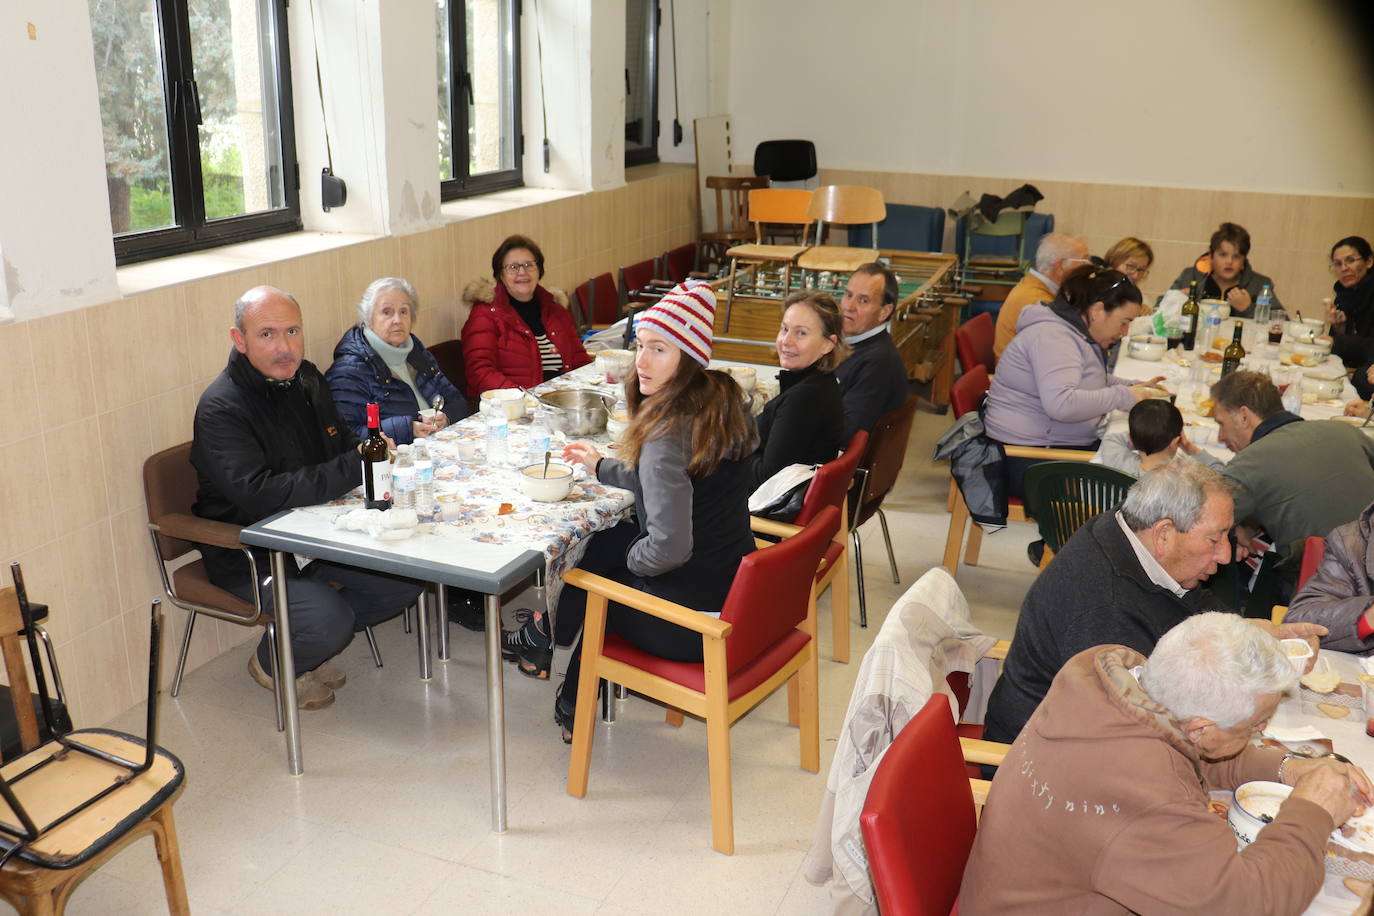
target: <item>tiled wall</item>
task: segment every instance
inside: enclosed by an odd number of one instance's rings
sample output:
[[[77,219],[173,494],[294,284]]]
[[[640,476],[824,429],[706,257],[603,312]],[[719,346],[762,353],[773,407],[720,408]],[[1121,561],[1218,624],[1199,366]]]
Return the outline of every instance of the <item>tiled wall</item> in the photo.
[[[466,317],[459,297],[468,280],[490,275],[490,254],[504,237],[517,231],[535,239],[547,254],[545,283],[570,290],[589,276],[655,255],[696,238],[696,171],[689,167],[663,166],[634,170],[627,186],[462,221],[414,235],[392,237],[154,291],[89,308],[0,328],[0,465],[11,469],[0,477],[0,553],[7,585],[9,561],[21,561],[31,597],[51,605],[50,628],[78,726],[96,725],[143,699],[150,600],[161,592],[146,527],[141,471],[146,456],[190,438],[193,410],[199,395],[225,365],[234,299],[250,286],[269,282],[294,293],[303,306],[308,358],[325,369],[341,332],[356,320],[355,304],[365,285],[380,275],[403,275],[415,284],[423,305],[415,331],[426,343],[454,338]],[[259,632],[206,619],[199,622],[188,669]],[[163,682],[168,681],[184,626],[184,613],[169,607]]]
[[[1155,267],[1143,287],[1150,298],[1167,289],[1172,280],[1206,248],[1208,239],[1219,223],[1227,219],[1242,224],[1252,235],[1251,263],[1261,272],[1273,277],[1277,294],[1284,303],[1318,315],[1322,298],[1330,296],[1333,279],[1327,269],[1331,244],[1352,233],[1374,240],[1374,198],[1301,195],[1039,180],[1031,176],[1017,179],[826,169],[819,176],[822,184],[854,184],[880,188],[888,202],[948,207],[966,190],[976,198],[983,193],[1004,194],[1028,180],[1046,196],[1037,209],[1054,214],[1056,230],[1083,236],[1093,253],[1102,254],[1122,236],[1135,235],[1148,241],[1156,253]]]

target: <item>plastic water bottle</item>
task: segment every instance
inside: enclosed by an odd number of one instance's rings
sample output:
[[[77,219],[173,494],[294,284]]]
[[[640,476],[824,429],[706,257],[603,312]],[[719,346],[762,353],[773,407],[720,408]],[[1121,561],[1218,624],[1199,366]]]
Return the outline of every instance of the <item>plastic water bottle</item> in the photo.
[[[538,409],[532,419],[529,431],[527,458],[527,463],[542,463],[546,452],[550,450],[552,438],[551,430],[544,411]]]
[[[487,464],[496,466],[508,464],[508,440],[509,424],[504,412],[489,414],[486,420],[486,446]]]
[[[1281,404],[1284,409],[1295,414],[1300,414],[1302,406],[1301,381],[1291,382],[1281,398]]]
[[[394,507],[400,509],[416,509],[416,474],[411,445],[398,445],[397,457],[393,470],[392,491]]]
[[[415,472],[415,507],[418,514],[422,516],[434,515],[435,505],[433,478],[433,463],[428,451],[426,438],[422,437],[415,440],[413,451],[413,461]]]
[[[1267,324],[1271,320],[1273,297],[1270,285],[1265,285],[1262,289],[1259,296],[1256,300],[1254,308],[1254,320],[1261,325]]]

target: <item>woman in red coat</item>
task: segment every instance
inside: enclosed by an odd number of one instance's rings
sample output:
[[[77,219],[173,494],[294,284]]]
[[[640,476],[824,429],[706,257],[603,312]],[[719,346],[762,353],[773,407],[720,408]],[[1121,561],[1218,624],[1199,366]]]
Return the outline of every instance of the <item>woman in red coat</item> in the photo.
[[[532,386],[593,361],[581,343],[571,313],[555,301],[552,294],[538,283],[544,275],[544,256],[537,244],[524,236],[514,235],[506,239],[492,256],[492,270],[496,282],[492,303],[475,303],[461,333],[468,392],[472,399],[491,389]]]

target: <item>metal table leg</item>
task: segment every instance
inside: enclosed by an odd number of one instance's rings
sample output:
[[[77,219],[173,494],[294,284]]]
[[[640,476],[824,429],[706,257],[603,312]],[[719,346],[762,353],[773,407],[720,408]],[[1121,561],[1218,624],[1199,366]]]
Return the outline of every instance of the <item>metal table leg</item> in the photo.
[[[288,769],[292,776],[302,775],[303,767],[294,663],[288,610],[289,606],[286,571],[286,553],[273,550],[270,558],[275,609],[275,619],[277,655],[275,663],[282,694],[281,702],[284,719]]]
[[[447,609],[447,586],[439,582],[436,587],[437,607],[435,620],[438,632],[438,658],[443,661],[450,660],[450,649],[449,645],[450,633]]]
[[[425,681],[431,680],[432,676],[430,645],[430,620],[433,601],[430,590],[427,586],[421,591],[417,605],[417,641],[419,657],[420,680]]]
[[[506,776],[503,665],[501,650],[501,599],[499,595],[486,595],[485,599],[486,625],[484,634],[486,654],[491,802],[493,832],[504,833],[506,829]]]

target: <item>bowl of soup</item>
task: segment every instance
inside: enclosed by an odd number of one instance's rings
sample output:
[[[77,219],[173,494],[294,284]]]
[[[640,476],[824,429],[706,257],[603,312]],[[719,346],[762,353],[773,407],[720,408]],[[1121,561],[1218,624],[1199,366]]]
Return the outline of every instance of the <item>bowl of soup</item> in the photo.
[[[597,353],[595,357],[596,369],[605,377],[607,384],[618,384],[628,376],[634,364],[634,355],[632,351],[624,349],[608,349]]]
[[[1264,827],[1276,818],[1283,803],[1292,791],[1291,786],[1271,781],[1253,781],[1242,784],[1236,789],[1234,801],[1228,814],[1228,822],[1241,845],[1246,846],[1253,842]]]
[[[1128,347],[1128,353],[1131,357],[1146,361],[1158,361],[1163,357],[1167,349],[1167,338],[1151,335],[1137,335],[1129,338]]]
[[[566,498],[571,491],[574,479],[572,466],[559,462],[550,462],[546,467],[542,461],[520,468],[520,482],[522,491],[532,500],[540,502],[555,502]]]

